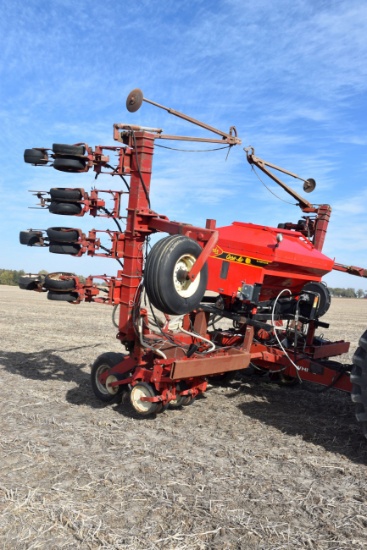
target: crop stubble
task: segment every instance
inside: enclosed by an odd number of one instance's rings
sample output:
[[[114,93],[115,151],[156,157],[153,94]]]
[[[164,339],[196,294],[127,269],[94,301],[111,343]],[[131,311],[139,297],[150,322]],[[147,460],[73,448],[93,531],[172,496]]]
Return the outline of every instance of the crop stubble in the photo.
[[[106,407],[97,401],[91,390],[89,380],[90,365],[99,354],[108,351],[123,351],[111,322],[111,308],[94,304],[73,305],[47,301],[46,295],[22,291],[14,287],[0,286],[1,328],[0,361],[2,388],[0,451],[0,539],[2,548],[179,549],[363,549],[366,544],[367,511],[366,507],[367,445],[356,422],[350,396],[334,390],[321,394],[310,393],[304,387],[284,388],[261,379],[243,378],[227,388],[210,388],[205,397],[180,411],[169,410],[153,419],[137,418],[127,402]],[[351,353],[344,357],[344,362],[350,362],[359,338],[367,326],[367,300],[334,299],[325,320],[332,324],[324,337],[351,340]]]

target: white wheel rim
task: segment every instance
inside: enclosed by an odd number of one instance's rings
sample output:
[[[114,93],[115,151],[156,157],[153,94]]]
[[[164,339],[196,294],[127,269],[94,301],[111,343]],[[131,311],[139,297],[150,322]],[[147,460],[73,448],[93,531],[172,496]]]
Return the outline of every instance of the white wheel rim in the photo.
[[[152,396],[148,388],[139,384],[138,384],[132,388],[130,396],[132,404],[136,411],[143,413],[148,413],[151,409],[155,407],[156,403],[147,401],[141,401],[141,397],[152,397]]]
[[[106,380],[106,389],[109,394],[114,395],[117,393],[120,387],[121,386],[115,385],[117,386],[110,386],[111,383],[118,381],[118,378],[114,375],[109,375]]]
[[[173,281],[174,287],[177,293],[183,298],[189,298],[194,295],[197,290],[199,286],[200,280],[200,272],[194,281],[188,280],[179,280],[179,273],[183,271],[189,272],[193,266],[196,260],[194,256],[187,254],[180,257],[176,263],[174,268],[173,277]]]
[[[110,367],[106,365],[102,365],[97,369],[96,373],[95,380],[97,388],[102,394],[110,394],[110,393],[107,389],[106,385],[102,384],[99,379],[102,374],[107,370],[109,370]]]

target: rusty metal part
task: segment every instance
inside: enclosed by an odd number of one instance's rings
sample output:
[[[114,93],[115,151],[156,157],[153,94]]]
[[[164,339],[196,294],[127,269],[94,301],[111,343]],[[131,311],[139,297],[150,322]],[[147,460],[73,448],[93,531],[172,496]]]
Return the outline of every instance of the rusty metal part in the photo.
[[[360,267],[341,264],[335,262],[333,267],[333,271],[334,270],[350,274],[356,276],[367,278],[367,269]]]
[[[126,107],[129,112],[136,112],[141,107],[143,100],[143,94],[141,90],[137,88],[130,92],[126,100]]]
[[[313,191],[315,189],[316,185],[316,181],[312,178],[308,178],[308,179],[304,181],[304,183],[303,188],[304,192],[309,193]]]
[[[126,102],[126,106],[129,112],[134,112],[138,110],[144,101],[166,111],[171,114],[218,135],[222,136],[222,140],[218,140],[201,138],[178,136],[171,136],[160,134],[158,137],[162,139],[167,139],[191,141],[202,141],[214,143],[226,143],[233,145],[241,144],[241,140],[237,136],[237,132],[234,126],[231,127],[228,133],[214,127],[178,111],[164,106],[147,98],[143,97],[143,92],[139,89],[134,89],[128,96]]]
[[[285,169],[275,165],[256,156],[254,149],[252,146],[244,148],[249,164],[257,166],[261,170],[281,187],[290,195],[297,200],[299,205],[302,210],[307,209],[308,212],[316,212],[316,208],[304,198],[283,182],[274,174],[265,167],[269,167],[297,179],[303,181],[306,186],[312,186],[309,180],[305,180],[297,175]]]

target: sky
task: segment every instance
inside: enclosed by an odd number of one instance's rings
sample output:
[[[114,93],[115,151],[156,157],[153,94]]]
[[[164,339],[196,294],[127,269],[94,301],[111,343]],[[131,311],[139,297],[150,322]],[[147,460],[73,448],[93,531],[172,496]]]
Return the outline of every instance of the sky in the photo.
[[[52,254],[46,249],[19,245],[19,230],[64,226],[88,229],[115,229],[113,221],[104,218],[57,216],[36,208],[37,200],[28,190],[48,190],[53,187],[121,189],[120,180],[105,174],[95,182],[93,173],[68,175],[48,167],[36,167],[23,163],[23,149],[81,142],[96,145],[113,145],[112,124],[118,122],[162,128],[165,133],[209,137],[214,136],[145,102],[138,112],[129,114],[124,103],[129,92],[138,86],[148,99],[190,115],[226,132],[234,125],[243,145],[227,150],[210,151],[211,145],[164,141],[158,144],[184,149],[202,150],[194,153],[155,147],[151,192],[152,209],[175,220],[202,226],[207,218],[215,218],[219,227],[238,221],[275,226],[280,222],[297,221],[303,215],[292,199],[263,175],[261,179],[278,197],[269,192],[252,171],[242,148],[252,145],[260,157],[318,183],[314,192],[306,198],[316,204],[330,204],[333,210],[323,252],[340,263],[367,267],[367,130],[367,3],[360,0],[256,0],[194,0],[187,2],[156,0],[91,2],[68,0],[37,1],[0,0],[0,80],[1,230],[0,268],[36,272],[40,270],[115,275],[118,268],[117,260]],[[325,279],[327,285],[367,289],[367,280],[332,271]],[[302,181],[284,179],[301,194]]]

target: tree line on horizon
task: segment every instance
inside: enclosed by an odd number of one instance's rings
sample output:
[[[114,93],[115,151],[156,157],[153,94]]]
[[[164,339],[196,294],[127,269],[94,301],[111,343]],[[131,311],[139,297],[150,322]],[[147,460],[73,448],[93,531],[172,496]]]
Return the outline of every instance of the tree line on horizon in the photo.
[[[367,291],[362,289],[346,288],[332,287],[328,287],[331,295],[335,297],[352,298],[367,298]],[[28,274],[23,270],[16,270],[0,269],[0,285],[18,286],[19,278]],[[48,272],[46,270],[42,270],[37,273],[40,275],[47,275]],[[78,276],[83,280],[85,278],[82,276]]]

